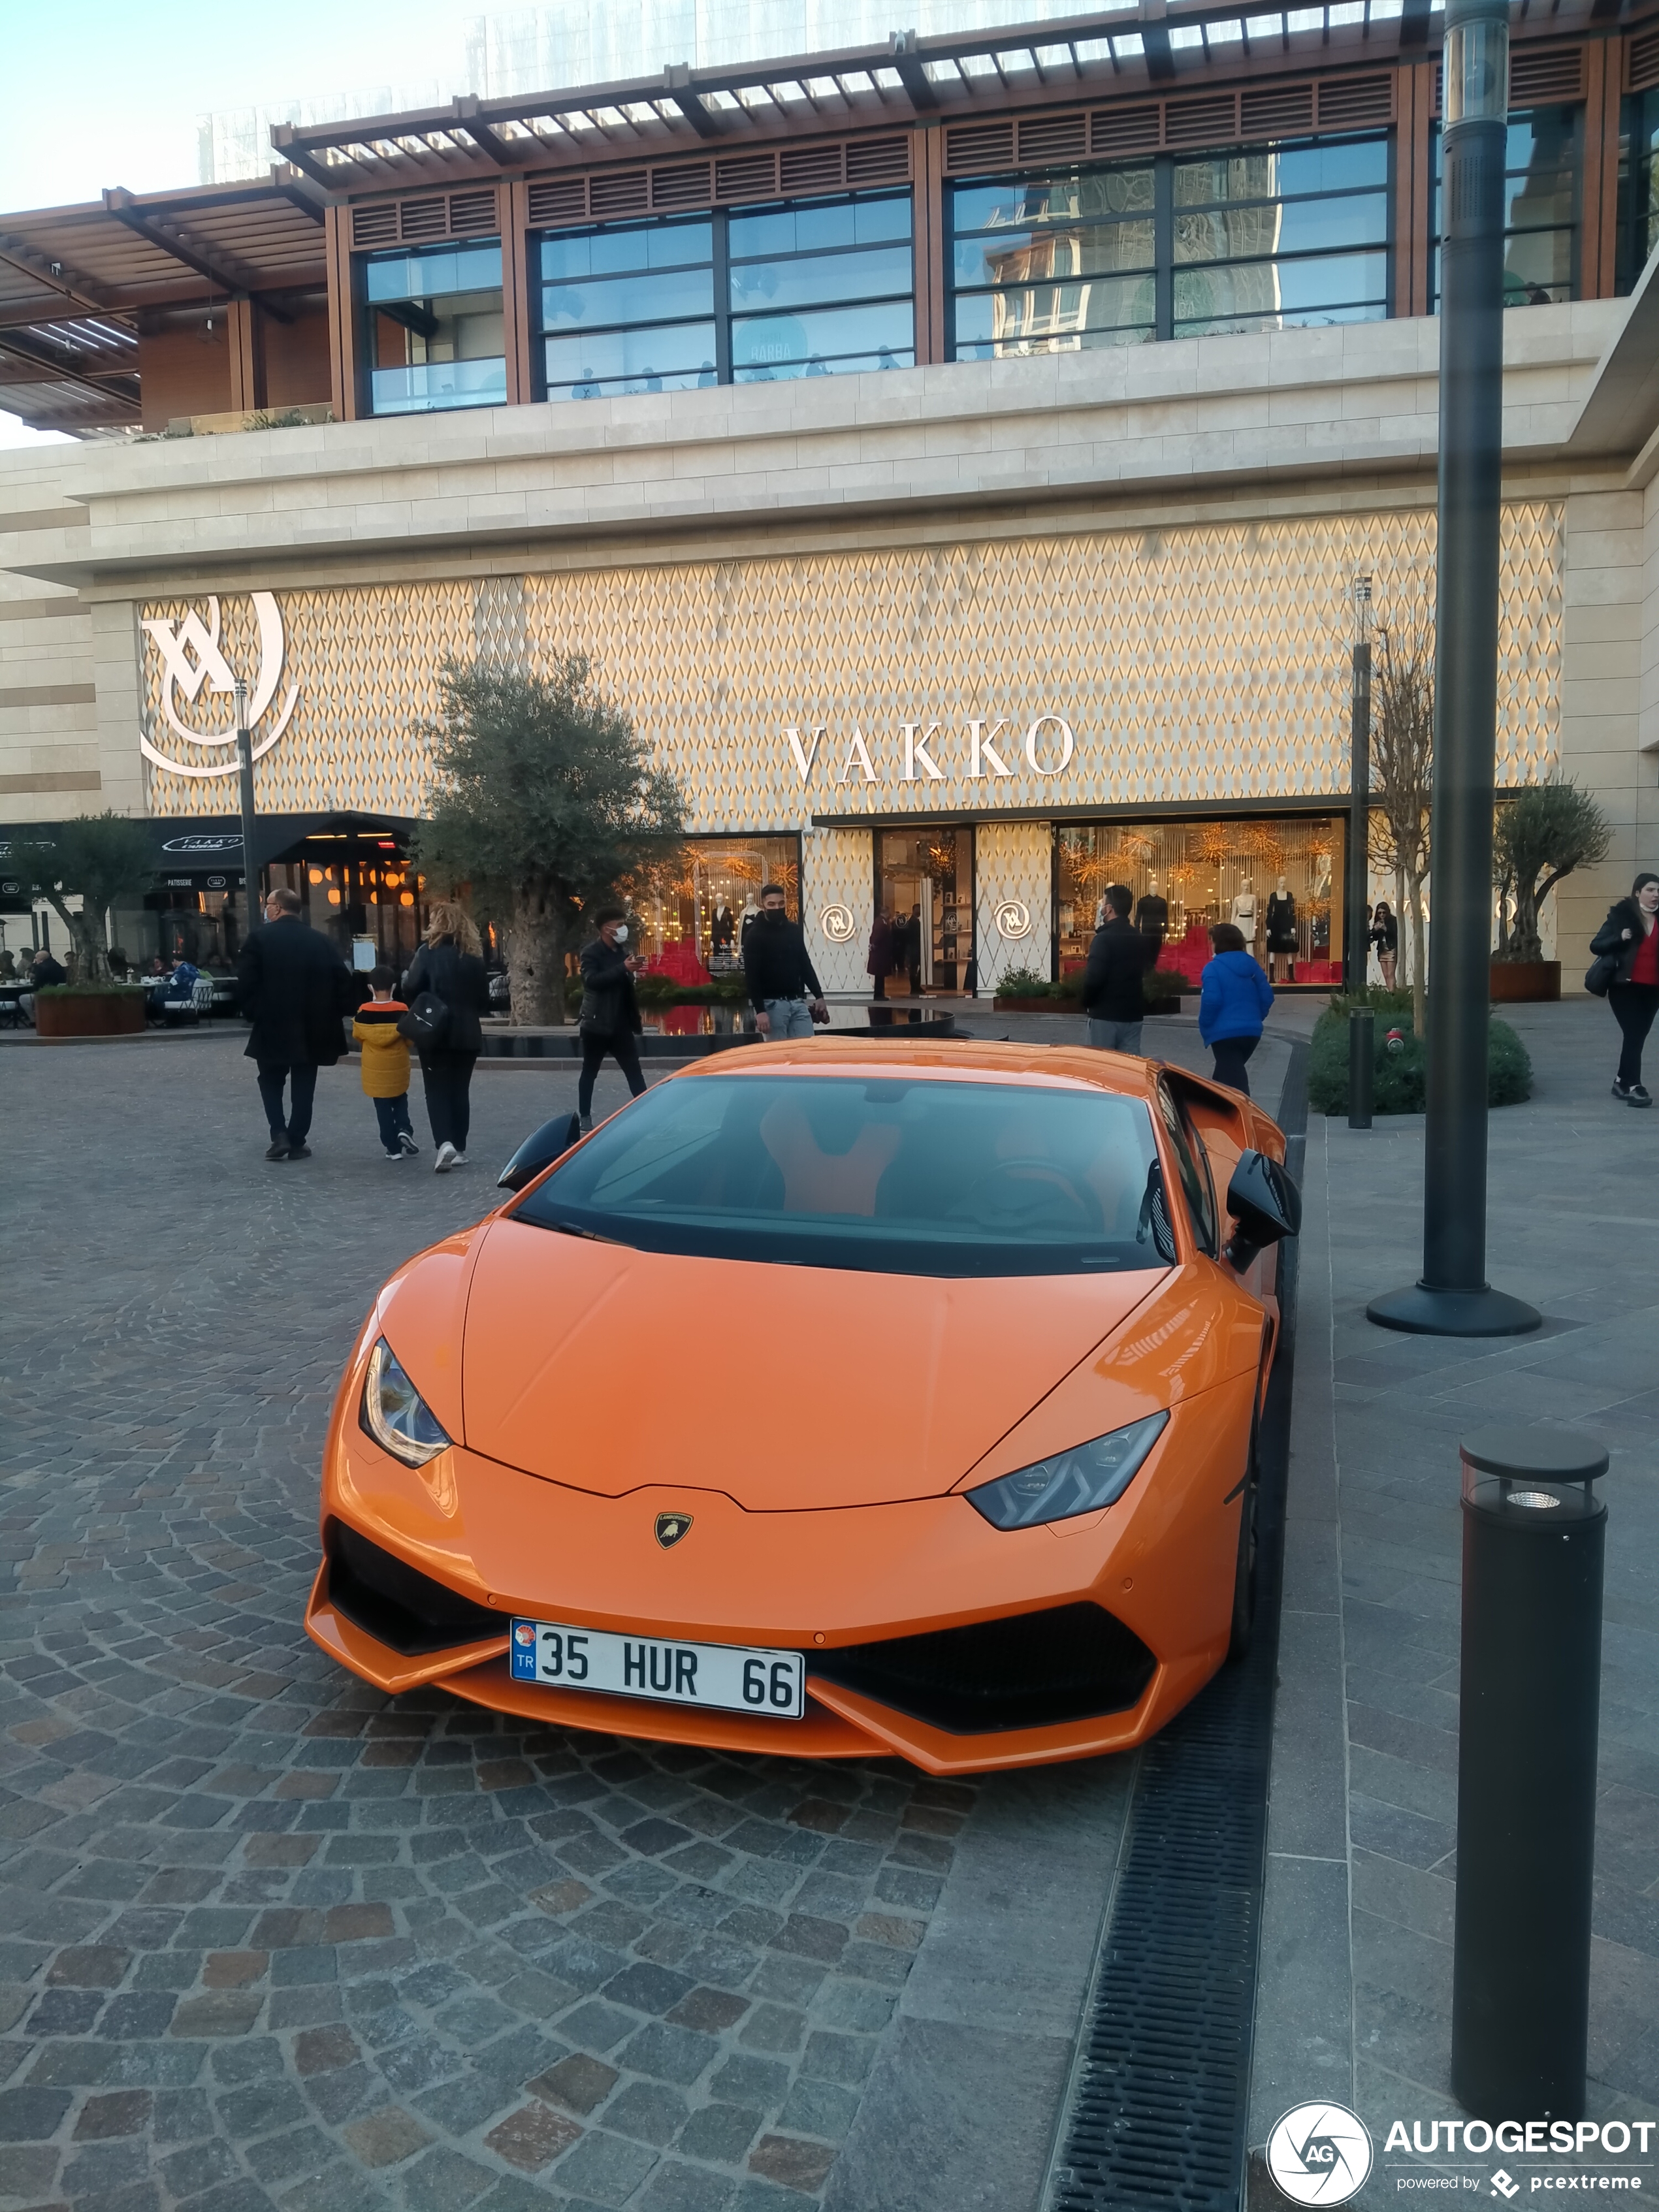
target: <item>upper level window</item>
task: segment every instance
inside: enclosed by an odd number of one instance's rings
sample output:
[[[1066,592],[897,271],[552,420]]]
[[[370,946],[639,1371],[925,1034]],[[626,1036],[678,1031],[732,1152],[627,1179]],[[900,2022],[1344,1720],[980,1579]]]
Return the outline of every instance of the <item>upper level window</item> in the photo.
[[[1389,295],[1389,143],[1385,137],[1291,144],[963,184],[951,190],[953,356],[978,359],[1138,343],[1152,338],[1382,319]]]
[[[1632,292],[1650,256],[1659,244],[1659,87],[1623,101],[1620,153],[1617,254],[1615,290],[1622,295]]]
[[[548,233],[538,241],[539,317],[545,395],[550,399],[576,398],[910,366],[915,359],[911,195],[907,191],[858,195]]]
[[[540,310],[546,392],[550,398],[583,398],[714,385],[718,380],[714,269],[714,218],[705,216],[556,233],[544,238],[539,247]]]
[[[1558,106],[1510,112],[1505,158],[1504,304],[1512,307],[1569,301],[1577,296],[1582,108],[1575,106]],[[1437,126],[1434,137],[1434,240],[1431,310],[1438,301],[1442,140]]]
[[[969,359],[1139,343],[1157,334],[1156,179],[1153,164],[957,186],[952,195],[951,271],[955,291],[955,358]]]
[[[1389,292],[1389,144],[1384,137],[1270,148],[1173,163],[1173,336],[1247,331],[1381,319],[1387,315]]]
[[[908,191],[737,211],[728,217],[732,361],[734,381],[745,382],[913,365],[915,354],[910,196]]]
[[[500,241],[493,239],[371,256],[363,262],[370,411],[377,416],[505,404],[506,373]]]

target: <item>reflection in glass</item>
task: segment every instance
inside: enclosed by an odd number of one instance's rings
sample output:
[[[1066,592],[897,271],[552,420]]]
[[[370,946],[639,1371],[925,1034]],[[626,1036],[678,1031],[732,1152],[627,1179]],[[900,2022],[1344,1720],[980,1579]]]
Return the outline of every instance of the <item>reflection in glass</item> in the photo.
[[[1505,159],[1504,306],[1547,305],[1577,297],[1582,109],[1575,105],[1511,112],[1508,123]],[[1439,239],[1442,143],[1437,125],[1434,136],[1434,238]],[[1432,256],[1431,309],[1438,301],[1439,251],[1437,242]]]
[[[713,221],[707,218],[660,220],[552,234],[541,240],[538,252],[544,386],[549,399],[573,399],[692,388],[717,381]]]
[[[1621,295],[1629,294],[1659,240],[1659,87],[1625,100],[1621,115],[1615,291]]]
[[[729,225],[731,341],[733,378],[738,383],[910,365],[914,360],[913,272],[908,193],[793,205],[732,216]]]
[[[506,371],[499,243],[489,241],[368,258],[362,264],[370,407],[377,416],[505,404]]]

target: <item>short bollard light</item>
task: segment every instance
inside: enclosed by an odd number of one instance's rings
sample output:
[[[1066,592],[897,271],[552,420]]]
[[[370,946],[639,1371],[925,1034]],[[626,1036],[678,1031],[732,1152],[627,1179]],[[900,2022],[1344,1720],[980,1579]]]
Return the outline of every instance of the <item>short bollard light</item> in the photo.
[[[1593,1487],[1609,1465],[1606,1449],[1579,1431],[1538,1426],[1489,1428],[1462,1443],[1463,1547],[1459,1763],[1451,2078],[1455,2097],[1481,2119],[1580,2120],[1584,2110],[1606,1507]]]
[[[1349,1127],[1365,1130],[1372,1127],[1375,1054],[1375,1017],[1373,1009],[1367,1006],[1349,1011]]]

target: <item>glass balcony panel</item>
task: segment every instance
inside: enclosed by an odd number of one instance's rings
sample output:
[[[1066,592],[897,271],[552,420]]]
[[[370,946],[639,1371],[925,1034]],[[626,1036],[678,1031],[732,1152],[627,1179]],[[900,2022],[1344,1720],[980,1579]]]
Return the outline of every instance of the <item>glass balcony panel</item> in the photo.
[[[453,361],[372,370],[371,374],[373,408],[376,416],[441,410],[465,407],[505,405],[507,394],[505,358]]]
[[[639,327],[549,337],[544,342],[544,367],[550,398],[555,396],[554,386],[566,387],[562,396],[597,396],[597,386],[637,391],[690,388],[715,382],[716,331],[713,321]]]
[[[858,365],[878,368],[901,365],[897,356],[913,357],[914,316],[912,303],[907,300],[793,314],[734,318],[732,325],[732,360],[740,381],[757,380],[768,374],[811,374],[817,362],[826,373],[860,356]]]

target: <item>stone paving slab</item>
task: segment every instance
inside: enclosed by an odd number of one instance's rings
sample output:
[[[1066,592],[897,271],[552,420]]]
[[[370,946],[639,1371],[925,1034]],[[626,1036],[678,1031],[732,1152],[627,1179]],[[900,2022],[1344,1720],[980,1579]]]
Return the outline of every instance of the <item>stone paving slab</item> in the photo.
[[[1659,1116],[1620,1106],[1607,1094],[1617,1052],[1607,1008],[1582,1001],[1505,1010],[1530,1049],[1537,1077],[1534,1101],[1492,1114],[1488,1262],[1492,1280],[1543,1309],[1545,1328],[1524,1338],[1470,1342],[1397,1335],[1364,1319],[1366,1298],[1416,1277],[1421,1260],[1422,1116],[1382,1119],[1365,1133],[1316,1116],[1310,1121],[1283,1630],[1250,2142],[1259,2148],[1279,2112],[1306,2097],[1333,2094],[1360,2112],[1382,2145],[1391,2119],[1459,2118],[1449,2085],[1450,1933],[1454,1898],[1460,1580],[1459,1437],[1495,1417],[1582,1425],[1611,1448],[1588,2112],[1591,2119],[1659,2120],[1659,1375],[1654,1356],[1659,1309],[1650,1255],[1659,1211]],[[1378,2170],[1361,2202],[1398,2201],[1399,2158]],[[1252,2197],[1277,2202],[1258,2175]],[[1507,2160],[1526,2188],[1532,2169]]]

